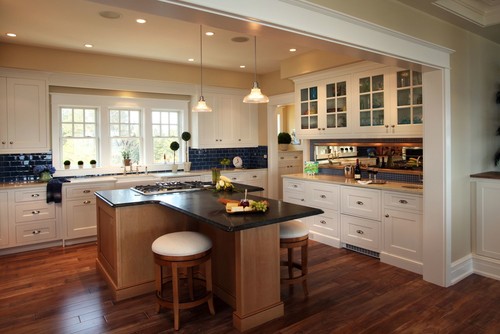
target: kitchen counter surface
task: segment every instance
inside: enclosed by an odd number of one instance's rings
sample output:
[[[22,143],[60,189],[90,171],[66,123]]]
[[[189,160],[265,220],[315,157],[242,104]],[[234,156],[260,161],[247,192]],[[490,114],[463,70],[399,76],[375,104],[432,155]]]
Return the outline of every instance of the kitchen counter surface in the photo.
[[[471,176],[469,177],[476,178],[493,179],[500,180],[500,172],[494,171],[488,171],[490,172],[486,172],[469,175]]]
[[[423,194],[423,185],[419,184],[415,184],[398,182],[388,181],[383,184],[376,184],[372,183],[368,184],[361,184],[353,179],[349,179],[342,176],[338,176],[319,174],[310,176],[306,174],[288,174],[282,176],[285,178],[289,178],[303,180],[310,180],[319,182],[330,183],[349,186],[366,188],[384,190],[391,190],[401,192],[411,193],[416,194]]]
[[[121,207],[148,204],[158,204],[175,210],[203,222],[213,225],[222,230],[232,232],[278,223],[283,221],[315,215],[323,213],[323,210],[283,202],[251,195],[248,195],[248,199],[261,200],[267,200],[269,203],[269,209],[264,213],[260,212],[250,213],[238,213],[232,214],[226,213],[224,205],[218,201],[222,198],[239,200],[244,197],[243,189],[247,188],[249,192],[262,190],[263,188],[244,185],[234,184],[237,190],[232,192],[216,192],[210,189],[174,193],[158,195],[142,195],[128,189],[108,190],[96,192],[96,196],[104,201],[109,205],[113,207]]]

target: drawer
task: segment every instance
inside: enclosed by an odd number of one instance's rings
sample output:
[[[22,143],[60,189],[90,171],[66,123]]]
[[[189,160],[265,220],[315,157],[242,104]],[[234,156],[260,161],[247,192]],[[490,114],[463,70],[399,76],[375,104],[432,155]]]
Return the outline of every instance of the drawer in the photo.
[[[35,223],[23,224],[16,225],[16,244],[26,244],[47,241],[55,239],[57,235],[56,230],[56,224],[54,220],[47,221],[39,222]]]
[[[295,191],[285,190],[283,196],[283,201],[286,202],[294,204],[302,205],[306,205],[305,198],[305,192]]]
[[[284,178],[283,181],[283,189],[284,193],[288,191],[288,190],[304,192],[305,191],[304,182],[292,180],[293,179]]]
[[[15,191],[15,201],[16,203],[27,202],[37,200],[46,200],[46,187],[36,187],[38,188],[33,188],[22,190]]]
[[[423,201],[422,196],[396,192],[391,192],[385,191],[383,195],[384,199],[384,205],[396,208],[402,209],[406,209],[414,211],[422,211],[423,205]]]
[[[90,198],[94,197],[94,192],[104,190],[114,189],[114,183],[109,184],[90,185],[80,186],[66,186],[65,189],[66,199],[82,198]]]
[[[352,187],[341,187],[341,213],[381,221],[381,191],[370,189],[364,189]]]
[[[341,238],[342,242],[377,252],[380,252],[380,236],[381,232],[380,227],[380,222],[373,220],[361,218],[345,215],[341,215]]]
[[[339,215],[338,211],[323,209],[324,213],[319,215],[311,216],[310,219],[310,230],[326,235],[338,238],[340,234],[339,232],[340,228],[339,221]]]
[[[339,191],[340,187],[336,185],[314,182],[309,182],[306,187],[307,199],[308,205],[318,208],[327,209],[338,210],[339,195]]]
[[[47,203],[43,201],[30,202],[32,203],[19,204],[15,205],[15,219],[16,223],[28,222],[49,219],[55,219],[55,203]]]

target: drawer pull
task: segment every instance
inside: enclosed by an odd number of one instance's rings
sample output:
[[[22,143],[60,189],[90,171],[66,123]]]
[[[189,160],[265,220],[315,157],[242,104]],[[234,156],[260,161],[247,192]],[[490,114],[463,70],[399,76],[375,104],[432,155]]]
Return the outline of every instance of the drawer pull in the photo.
[[[325,220],[321,220],[320,223],[322,224],[326,224],[326,221]]]
[[[37,193],[35,193],[30,196],[32,197],[38,197],[41,195]]]
[[[85,200],[84,202],[83,200],[83,204],[89,204],[92,202],[89,200]]]
[[[356,204],[359,205],[363,205],[365,204],[361,201],[357,201]]]
[[[356,230],[356,234],[357,233],[361,235],[365,233],[361,230]]]
[[[398,201],[400,202],[398,203],[404,204],[408,204],[408,202],[406,200],[402,199]]]
[[[385,214],[385,217],[388,218],[389,216],[389,214]]]
[[[320,197],[323,199],[327,198],[326,197],[326,195],[322,194]]]
[[[33,235],[37,235],[41,233],[41,231],[39,230],[33,230],[32,233]]]
[[[301,201],[304,202],[306,200],[302,198]]]
[[[89,193],[92,191],[87,189],[82,191],[84,192],[82,193]]]
[[[252,178],[257,178],[258,176],[257,175],[253,175]]]
[[[34,215],[39,214],[42,212],[39,210],[33,210],[32,213]]]
[[[234,177],[230,179],[234,180],[238,180],[237,179],[236,177]]]
[[[294,188],[298,188],[298,185],[294,184],[293,187]]]

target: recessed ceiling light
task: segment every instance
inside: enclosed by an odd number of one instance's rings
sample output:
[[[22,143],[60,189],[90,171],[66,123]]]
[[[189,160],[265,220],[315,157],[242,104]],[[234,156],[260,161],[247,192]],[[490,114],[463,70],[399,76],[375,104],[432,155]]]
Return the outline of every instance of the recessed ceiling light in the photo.
[[[290,52],[294,52],[298,51],[294,48],[289,49]]]
[[[189,58],[188,61],[190,62],[194,62],[194,59],[193,58]]]
[[[238,66],[243,69],[243,68],[247,68],[245,67],[247,66],[243,65]]]
[[[109,19],[117,19],[121,17],[121,14],[117,12],[111,11],[103,11],[99,12],[99,15],[104,18]]]
[[[88,43],[84,45],[86,48],[93,48],[93,45],[92,44],[88,44]]]
[[[11,37],[15,37],[18,36],[14,33],[6,33],[6,36]]]
[[[140,18],[135,20],[137,21],[135,22],[142,24],[146,23],[147,21],[144,19]]]
[[[235,37],[231,39],[231,41],[239,43],[246,42],[250,39],[249,38],[244,36],[239,36],[241,37]]]
[[[211,32],[209,31],[204,34],[207,36],[213,36],[214,34],[214,32]]]

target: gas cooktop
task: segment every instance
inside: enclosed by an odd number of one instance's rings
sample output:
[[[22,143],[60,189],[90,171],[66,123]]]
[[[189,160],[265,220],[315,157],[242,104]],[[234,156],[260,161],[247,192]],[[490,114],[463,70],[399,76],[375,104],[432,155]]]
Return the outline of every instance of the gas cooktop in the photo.
[[[153,195],[171,193],[176,192],[189,191],[193,191],[212,187],[211,182],[191,181],[180,182],[178,181],[172,181],[168,182],[156,182],[155,184],[145,185],[140,185],[132,187],[130,189],[143,195]]]

